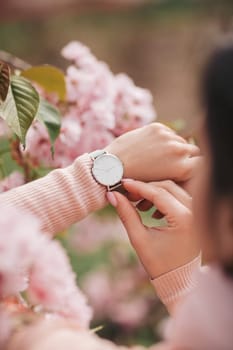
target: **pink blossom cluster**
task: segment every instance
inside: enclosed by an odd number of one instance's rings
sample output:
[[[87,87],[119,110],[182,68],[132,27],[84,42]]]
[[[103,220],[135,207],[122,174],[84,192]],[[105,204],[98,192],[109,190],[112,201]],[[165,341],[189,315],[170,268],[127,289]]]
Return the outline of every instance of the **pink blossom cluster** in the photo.
[[[147,284],[146,276],[137,268],[128,268],[124,267],[120,270],[114,269],[114,274],[106,268],[100,268],[86,275],[82,286],[94,310],[95,317],[100,323],[104,320],[108,320],[122,326],[125,329],[134,329],[143,326],[151,307],[146,294],[143,297],[141,289]],[[114,250],[110,253],[114,254]]]
[[[0,301],[6,297],[16,295],[20,292],[24,291],[26,293],[29,306],[37,305],[40,311],[53,314],[73,320],[82,328],[88,328],[92,313],[91,309],[87,304],[85,297],[76,285],[76,276],[72,270],[67,256],[63,248],[57,241],[53,241],[40,230],[40,222],[34,217],[15,208],[5,208],[1,204],[0,229]]]
[[[107,64],[100,61],[91,53],[90,49],[78,42],[72,42],[63,48],[62,52],[62,56],[73,63],[67,68],[66,79],[67,92],[66,101],[66,108],[63,112],[62,125],[60,134],[55,144],[55,155],[53,160],[50,151],[50,146],[48,134],[44,127],[37,122],[31,128],[28,133],[27,140],[27,148],[26,153],[30,155],[37,165],[43,164],[48,166],[63,167],[70,164],[78,155],[97,149],[101,149],[111,142],[117,136],[128,131],[152,122],[156,116],[152,101],[152,95],[148,90],[137,87],[134,83],[127,75],[123,74],[114,75],[111,71]]]
[[[0,182],[0,193],[3,192],[7,191],[15,187],[16,187],[20,186],[24,184],[24,178],[23,174],[17,171],[15,171],[10,174],[10,175],[6,177],[2,180]]]

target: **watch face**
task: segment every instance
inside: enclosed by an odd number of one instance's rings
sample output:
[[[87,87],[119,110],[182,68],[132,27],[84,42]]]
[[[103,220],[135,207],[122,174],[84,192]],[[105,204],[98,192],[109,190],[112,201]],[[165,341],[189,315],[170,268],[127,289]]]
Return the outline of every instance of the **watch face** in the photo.
[[[123,176],[123,165],[121,161],[116,157],[112,155],[108,154],[104,154],[94,159],[94,164],[92,170],[93,175],[98,182],[103,185],[107,186],[111,186],[115,185],[121,181]]]

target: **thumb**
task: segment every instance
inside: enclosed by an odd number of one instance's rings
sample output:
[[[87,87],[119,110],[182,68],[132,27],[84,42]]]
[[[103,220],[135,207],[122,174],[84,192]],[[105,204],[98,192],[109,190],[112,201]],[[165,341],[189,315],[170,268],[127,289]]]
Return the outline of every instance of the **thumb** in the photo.
[[[145,228],[137,211],[127,198],[121,194],[117,192],[108,192],[107,197],[110,203],[115,207],[118,214],[128,234],[130,240],[133,246],[140,244],[140,243],[143,239],[144,238]]]

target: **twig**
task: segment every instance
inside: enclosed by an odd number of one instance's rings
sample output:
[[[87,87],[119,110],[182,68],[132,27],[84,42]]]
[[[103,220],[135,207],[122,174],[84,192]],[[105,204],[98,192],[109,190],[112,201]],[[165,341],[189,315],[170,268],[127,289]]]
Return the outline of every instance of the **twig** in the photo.
[[[31,65],[23,60],[5,51],[0,50],[0,60],[4,61],[14,68],[17,69],[21,70],[25,70],[31,67]]]

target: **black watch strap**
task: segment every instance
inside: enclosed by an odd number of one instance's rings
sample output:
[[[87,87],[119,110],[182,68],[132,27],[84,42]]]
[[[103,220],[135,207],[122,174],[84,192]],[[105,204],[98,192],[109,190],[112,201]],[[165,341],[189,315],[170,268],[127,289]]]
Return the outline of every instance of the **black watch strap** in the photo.
[[[122,194],[126,194],[127,192],[123,186],[122,182],[120,182],[117,184],[112,186],[108,186],[107,189],[107,190],[111,192],[112,191],[116,191]]]

